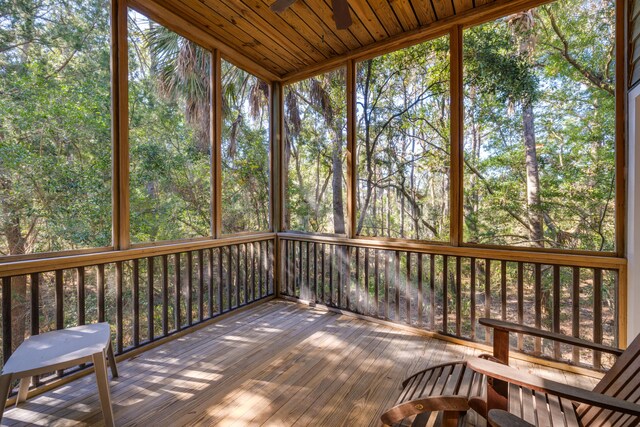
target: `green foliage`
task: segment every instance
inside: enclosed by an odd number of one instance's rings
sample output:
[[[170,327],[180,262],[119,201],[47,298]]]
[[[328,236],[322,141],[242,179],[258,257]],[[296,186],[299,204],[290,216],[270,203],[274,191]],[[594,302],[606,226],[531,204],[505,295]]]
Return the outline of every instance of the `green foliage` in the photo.
[[[447,36],[437,39],[388,54],[359,64],[357,73],[358,179],[358,234],[402,238],[438,240],[449,239],[449,148],[450,142],[449,101],[449,41]]]
[[[543,245],[549,247],[588,250],[614,251],[615,142],[614,51],[614,5],[612,1],[562,0],[555,3],[466,30],[464,34],[465,134],[465,237],[470,242],[531,246],[538,244],[530,238],[531,215],[539,214],[543,219]],[[530,101],[534,115],[528,119],[533,125],[539,172],[540,205],[528,205],[527,198],[527,172],[525,167],[524,108]]]
[[[339,166],[338,174],[342,175],[346,173],[344,160],[346,135],[346,69],[339,69],[285,87],[285,122],[286,148],[285,156],[288,163],[287,197],[286,202],[288,229],[324,233],[335,233],[334,215],[337,209],[342,211],[338,215],[344,215],[344,209],[334,204],[334,195],[340,199],[346,194],[346,186],[344,178],[339,182],[334,181],[334,166]]]
[[[270,96],[268,84],[223,60],[222,66],[223,115],[222,120],[222,232],[226,234],[250,231],[266,231],[270,228],[269,219],[270,158],[269,115]]]

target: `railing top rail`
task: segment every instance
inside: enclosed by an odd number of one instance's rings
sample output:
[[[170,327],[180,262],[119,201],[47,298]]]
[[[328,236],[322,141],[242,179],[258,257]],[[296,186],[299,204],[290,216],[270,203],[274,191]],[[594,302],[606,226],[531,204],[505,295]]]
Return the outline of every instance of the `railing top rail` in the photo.
[[[0,264],[0,277],[16,276],[49,271],[95,265],[143,258],[219,247],[223,246],[255,242],[273,240],[276,236],[274,232],[228,237],[217,239],[198,240],[187,242],[160,244],[123,250],[114,250],[87,254],[52,257],[36,259],[8,261]]]
[[[278,238],[287,240],[324,243],[384,250],[405,251],[420,253],[498,260],[568,266],[617,270],[627,266],[627,259],[614,256],[591,255],[562,252],[557,253],[507,249],[484,248],[465,246],[452,246],[428,242],[404,241],[398,241],[386,239],[364,238],[356,238],[352,239],[344,237],[291,232],[279,232]]]

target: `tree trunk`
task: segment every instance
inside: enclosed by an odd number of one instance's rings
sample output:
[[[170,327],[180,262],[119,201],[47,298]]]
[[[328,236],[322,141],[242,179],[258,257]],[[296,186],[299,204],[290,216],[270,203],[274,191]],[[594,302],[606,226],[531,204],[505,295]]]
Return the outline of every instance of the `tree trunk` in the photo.
[[[529,222],[529,236],[534,245],[538,247],[544,247],[543,234],[543,219],[540,207],[540,189],[539,170],[537,156],[534,123],[534,115],[532,103],[527,100],[523,107],[523,117],[524,139],[526,158],[527,209]]]
[[[12,349],[16,348],[24,341],[26,329],[25,322],[28,314],[26,305],[27,295],[26,289],[27,285],[26,276],[17,276],[12,279],[11,284],[11,309]],[[24,255],[27,251],[27,240],[22,234],[19,217],[12,213],[19,211],[10,207],[8,209],[9,217],[2,230],[8,243],[9,255]]]

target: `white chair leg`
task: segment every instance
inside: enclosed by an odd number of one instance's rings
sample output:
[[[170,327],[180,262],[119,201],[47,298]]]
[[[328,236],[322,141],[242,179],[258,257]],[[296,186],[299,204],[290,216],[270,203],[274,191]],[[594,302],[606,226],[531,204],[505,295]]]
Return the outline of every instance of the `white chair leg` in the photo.
[[[16,407],[22,402],[26,401],[29,388],[30,385],[31,377],[23,377],[20,381],[19,391],[18,392],[15,405],[16,405]]]
[[[5,407],[7,398],[10,390],[12,379],[12,374],[6,374],[4,375],[0,375],[0,422],[2,418]]]
[[[94,353],[92,357],[95,371],[97,385],[105,426],[110,427],[114,427],[114,417],[111,402],[110,393],[110,389],[107,376],[107,372],[105,356],[104,352]]]

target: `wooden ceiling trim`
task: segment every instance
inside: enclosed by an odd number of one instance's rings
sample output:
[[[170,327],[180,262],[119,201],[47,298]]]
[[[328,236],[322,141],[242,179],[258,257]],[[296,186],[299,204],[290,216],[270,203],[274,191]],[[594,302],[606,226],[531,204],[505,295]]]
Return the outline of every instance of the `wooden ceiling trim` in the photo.
[[[318,19],[328,31],[323,35],[329,34],[333,34],[341,40],[348,50],[355,49],[363,46],[355,35],[351,31],[356,25],[352,24],[349,29],[343,30],[336,30],[332,10],[324,0],[298,0],[293,6],[297,10],[304,9],[308,11]]]
[[[314,44],[327,45],[336,54],[340,54],[349,49],[340,38],[335,35],[327,25],[323,22],[304,5],[300,5],[296,3],[284,11],[276,15],[278,20],[284,25],[289,26],[300,33],[309,41]],[[267,7],[273,1],[267,0],[261,0]]]
[[[392,36],[398,34],[402,32],[402,27],[398,21],[393,10],[392,9],[387,0],[368,0],[371,7],[375,14],[383,25],[389,35]]]
[[[271,71],[279,75],[290,70],[298,68],[300,64],[305,64],[298,59],[296,63],[292,63],[294,60],[291,55],[287,55],[290,59],[274,56],[272,52],[261,44],[253,44],[251,36],[236,29],[232,32],[220,31],[220,26],[228,26],[228,23],[221,23],[217,22],[212,26],[210,21],[205,20],[205,12],[194,10],[179,2],[175,1],[168,3],[164,0],[152,0],[156,3],[168,10],[187,19],[189,23],[197,26],[210,34],[235,51],[249,55],[254,61],[258,60],[264,66],[268,66]]]
[[[295,28],[287,22],[278,14],[269,9],[270,2],[258,0],[241,0],[243,5],[252,11],[257,20],[264,23],[275,32],[282,32],[283,35],[304,50],[316,50],[326,57],[334,56],[336,51],[332,46],[325,44],[321,44],[313,43],[317,40],[314,36],[309,37],[311,31],[305,31],[304,28]]]
[[[410,0],[394,0],[396,1],[389,2],[392,8],[404,31],[414,30],[414,29],[418,28],[419,24],[418,20],[409,1]]]
[[[217,49],[228,58],[231,63],[267,81],[280,81],[280,76],[231,47],[207,31],[160,5],[152,0],[128,0],[128,6],[141,13],[181,35],[190,39],[204,47],[211,50]]]
[[[432,23],[436,20],[435,13],[431,1],[423,0],[411,0],[412,5],[413,9],[417,16],[421,27],[428,25]]]
[[[527,9],[551,2],[552,0],[497,0],[467,11],[435,22],[428,26],[404,33],[395,35],[365,47],[325,61],[321,63],[313,64],[305,68],[281,76],[283,83],[287,84],[307,78],[344,64],[351,59],[358,61],[364,60],[412,45],[417,43],[448,34],[453,26],[460,25],[466,27],[476,25]]]
[[[269,32],[267,27],[254,25],[246,17],[239,13],[224,2],[220,2],[218,8],[212,8],[206,3],[190,0],[158,0],[168,7],[174,7],[182,13],[188,13],[190,18],[197,21],[211,29],[211,31],[220,36],[230,35],[239,40],[233,42],[238,48],[251,47],[263,55],[272,56],[276,55],[273,59],[286,69],[298,68],[303,64],[308,63],[309,59],[313,62],[329,57],[318,52],[309,45],[305,50],[273,31]],[[266,44],[270,39],[271,43]]]
[[[366,0],[349,0],[349,4],[352,11],[376,42],[377,41],[382,40],[388,37],[389,35],[383,25],[375,14]]]

